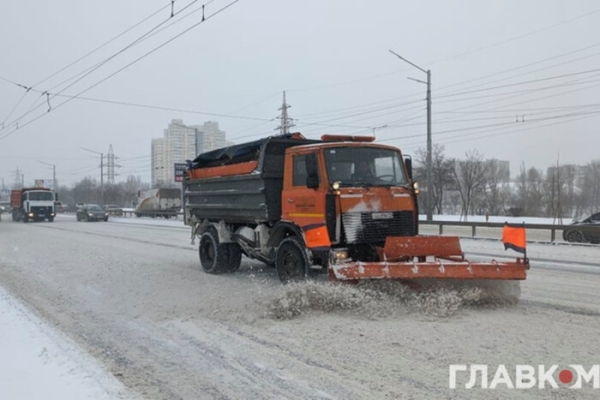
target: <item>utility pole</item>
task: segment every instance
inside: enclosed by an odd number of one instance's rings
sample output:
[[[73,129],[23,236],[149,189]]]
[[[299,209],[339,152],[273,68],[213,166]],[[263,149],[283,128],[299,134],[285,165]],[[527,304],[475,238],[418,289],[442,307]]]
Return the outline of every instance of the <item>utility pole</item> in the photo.
[[[407,63],[423,72],[427,75],[427,82],[412,78],[407,78],[417,82],[426,84],[427,86],[426,96],[427,110],[427,144],[426,175],[427,183],[426,206],[426,211],[427,221],[432,221],[432,211],[433,207],[432,194],[433,189],[432,174],[432,135],[431,106],[431,71],[422,68],[413,63],[391,50],[388,51]]]
[[[113,150],[112,145],[113,144],[109,145],[109,150],[107,156],[107,182],[109,185],[113,185],[115,180],[115,156]]]
[[[58,187],[57,189],[56,171],[56,165],[43,162],[38,160],[39,163],[46,165],[51,166],[53,170],[53,190],[56,191],[57,191]]]
[[[86,148],[80,147],[82,149],[86,151],[100,155],[101,162],[100,166],[101,172],[100,176],[101,180],[101,196],[102,206],[104,206],[104,198],[103,179],[104,174],[103,170],[104,166],[103,159],[103,154],[102,152],[98,152]]]
[[[281,115],[279,118],[281,122],[280,126],[275,129],[279,130],[282,135],[290,133],[290,128],[294,126],[293,119],[289,117],[287,110],[291,106],[286,103],[286,95],[284,90],[283,93],[283,102],[282,107],[277,110],[281,110]]]

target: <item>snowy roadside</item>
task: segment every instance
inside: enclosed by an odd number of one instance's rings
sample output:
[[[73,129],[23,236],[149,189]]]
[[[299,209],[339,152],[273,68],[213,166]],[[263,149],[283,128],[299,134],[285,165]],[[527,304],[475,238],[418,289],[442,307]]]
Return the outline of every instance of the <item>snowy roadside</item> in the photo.
[[[111,375],[104,371],[99,364],[70,341],[29,311],[3,288],[0,286],[0,391],[2,398],[19,400],[20,399],[124,399],[135,398]]]

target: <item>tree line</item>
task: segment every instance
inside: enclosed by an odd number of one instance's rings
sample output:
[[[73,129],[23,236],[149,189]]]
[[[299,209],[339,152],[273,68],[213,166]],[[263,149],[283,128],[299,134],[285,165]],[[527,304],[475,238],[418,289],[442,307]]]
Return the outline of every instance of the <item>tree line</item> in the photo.
[[[69,206],[73,206],[77,203],[100,204],[114,204],[123,207],[135,207],[138,197],[138,190],[150,189],[150,183],[142,182],[141,177],[131,175],[127,177],[126,181],[113,184],[106,184],[102,185],[95,179],[86,177],[77,182],[70,187],[59,185],[57,191],[60,201]]]
[[[511,181],[507,164],[500,161],[484,159],[483,154],[476,150],[468,150],[463,159],[447,158],[442,145],[434,145],[432,152],[433,214],[456,214],[467,220],[470,215],[502,215],[559,218],[566,218],[593,213],[600,210],[600,160],[594,160],[582,166],[556,164],[545,171],[522,164],[517,179]],[[425,210],[427,180],[426,167],[426,151],[421,149],[416,152],[414,174],[415,179],[420,182],[423,193],[419,198],[419,210]]]
[[[444,146],[435,144],[432,153],[432,201],[434,214],[450,214],[459,215],[466,220],[472,215],[499,215],[545,217],[558,219],[594,213],[600,211],[600,160],[594,160],[582,166],[556,164],[545,171],[522,164],[516,180],[511,180],[508,165],[497,160],[486,160],[483,154],[476,150],[468,150],[462,159],[450,158],[446,156]],[[69,206],[79,203],[114,204],[125,207],[132,207],[136,205],[139,191],[151,188],[150,184],[142,181],[139,176],[130,175],[124,182],[100,185],[98,181],[89,177],[84,178],[70,187],[60,185],[57,191],[61,201]],[[425,209],[426,193],[426,151],[421,149],[416,152],[414,163],[414,178],[419,182],[423,192],[419,198],[419,206],[422,213]]]

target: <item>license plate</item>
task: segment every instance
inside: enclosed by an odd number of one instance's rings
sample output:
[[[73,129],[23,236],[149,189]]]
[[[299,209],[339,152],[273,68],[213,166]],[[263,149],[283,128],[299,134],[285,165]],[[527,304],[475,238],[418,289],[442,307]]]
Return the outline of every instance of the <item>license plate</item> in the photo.
[[[393,219],[393,213],[389,212],[382,212],[378,213],[372,213],[372,219]]]

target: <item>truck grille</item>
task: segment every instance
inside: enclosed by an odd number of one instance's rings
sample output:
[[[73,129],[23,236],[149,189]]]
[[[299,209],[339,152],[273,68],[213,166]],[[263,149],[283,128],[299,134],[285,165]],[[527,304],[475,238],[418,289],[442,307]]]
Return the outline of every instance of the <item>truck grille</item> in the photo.
[[[415,229],[413,212],[409,211],[401,211],[390,213],[366,212],[358,213],[360,212],[343,213],[342,218],[345,237],[347,243],[371,243],[384,242],[387,236],[411,236],[415,235]],[[383,218],[383,214],[391,214],[392,218]],[[374,213],[376,218],[373,218]]]
[[[46,214],[50,214],[52,211],[52,207],[48,206],[33,206],[30,208],[31,212],[35,213],[39,215]]]

